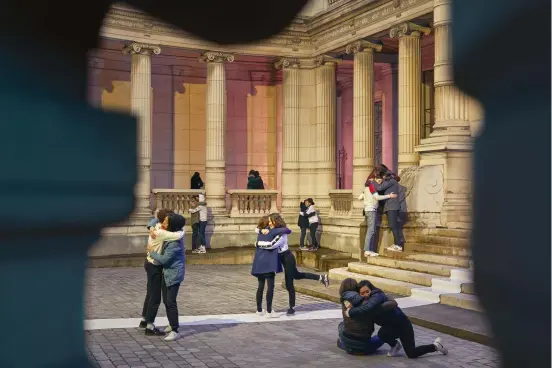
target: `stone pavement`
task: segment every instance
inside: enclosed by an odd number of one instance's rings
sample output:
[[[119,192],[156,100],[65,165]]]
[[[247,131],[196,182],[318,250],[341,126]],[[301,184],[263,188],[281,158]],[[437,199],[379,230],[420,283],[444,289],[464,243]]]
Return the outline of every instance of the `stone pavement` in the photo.
[[[336,347],[337,324],[341,321],[334,319],[293,321],[277,320],[273,322],[217,325],[194,325],[181,327],[182,339],[169,343],[158,337],[146,337],[139,329],[107,329],[86,331],[89,355],[94,363],[101,367],[239,367],[248,368],[263,367],[346,368],[367,367],[498,367],[498,358],[491,348],[420,327],[414,326],[418,344],[430,343],[438,336],[442,337],[450,351],[448,356],[433,354],[411,361],[404,356],[389,358],[384,355],[387,349],[383,347],[379,355],[362,357],[347,355]],[[192,266],[187,269],[185,285],[179,299],[181,315],[197,315],[239,313],[250,313],[254,308],[255,279],[249,275],[250,266]],[[105,318],[140,317],[145,281],[143,269],[118,269],[93,269],[89,271],[87,309],[87,319]],[[298,310],[335,309],[336,304],[311,297],[298,295]],[[287,308],[287,292],[277,287],[275,298],[277,309]],[[160,315],[164,312],[161,306]]]

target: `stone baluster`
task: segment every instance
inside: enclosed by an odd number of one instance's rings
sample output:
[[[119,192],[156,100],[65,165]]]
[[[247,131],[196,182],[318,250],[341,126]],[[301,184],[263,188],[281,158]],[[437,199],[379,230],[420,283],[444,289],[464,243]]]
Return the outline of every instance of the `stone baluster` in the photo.
[[[136,204],[134,212],[131,216],[133,220],[146,221],[151,217],[150,200],[150,186],[152,143],[152,97],[151,74],[151,54],[159,55],[161,51],[160,46],[134,42],[128,45],[123,48],[123,53],[127,54],[131,54],[131,108],[132,112],[138,119],[138,181],[135,187]]]
[[[226,130],[226,80],[224,62],[234,62],[234,55],[217,52],[206,52],[202,55],[200,60],[207,63],[206,100],[206,157],[205,162],[206,178],[205,183],[206,195],[206,199],[213,215],[218,216],[227,215],[226,206],[225,136]]]
[[[329,192],[336,188],[336,80],[335,70],[340,60],[323,55],[315,59],[315,79],[316,101],[315,109],[316,139],[316,168],[317,172],[316,177],[315,199],[318,209],[323,212],[329,212],[331,205]]]
[[[423,111],[421,81],[422,76],[421,63],[421,34],[428,35],[432,29],[407,22],[391,28],[390,33],[390,38],[399,38],[399,97],[398,101],[399,109],[398,148],[399,152],[398,157],[398,170],[399,172],[408,167],[417,166],[419,162],[419,154],[415,151],[415,147],[419,145]]]
[[[286,213],[291,212],[296,212],[300,200],[298,175],[299,171],[299,144],[300,140],[299,127],[300,118],[299,101],[300,92],[299,81],[299,69],[300,63],[298,59],[288,58],[283,58],[275,64],[275,68],[282,69],[283,77],[283,94],[282,149],[282,172],[281,174],[282,212]]]
[[[375,160],[375,127],[374,104],[374,52],[382,49],[381,45],[376,44],[364,41],[359,41],[347,46],[346,51],[349,54],[354,53],[353,98],[353,149],[354,153],[353,160],[353,195],[355,199],[364,189],[364,184],[367,178],[374,166]],[[357,210],[354,214],[362,214],[363,201],[353,201],[353,208]]]

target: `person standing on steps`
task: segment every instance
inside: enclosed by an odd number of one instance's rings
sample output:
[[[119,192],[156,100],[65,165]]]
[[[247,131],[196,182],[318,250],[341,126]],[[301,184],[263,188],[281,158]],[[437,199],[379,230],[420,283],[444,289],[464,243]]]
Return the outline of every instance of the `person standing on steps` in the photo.
[[[198,208],[199,201],[199,197],[194,197],[190,202],[190,207],[189,211],[191,215],[190,222],[192,229],[192,253],[199,253],[200,247],[199,226],[200,228],[200,215],[199,211],[191,212]]]
[[[294,286],[294,280],[308,279],[318,281],[328,288],[329,284],[329,279],[327,274],[318,275],[313,273],[298,272],[296,258],[289,248],[287,241],[287,235],[283,235],[278,244],[273,245],[278,247],[279,259],[284,269],[285,283],[289,298],[289,307],[287,313],[288,317],[295,314],[296,293]],[[282,217],[278,213],[269,214],[269,228],[271,229],[286,228],[286,224]],[[266,230],[262,230],[263,234],[268,232]]]
[[[204,184],[200,176],[199,172],[195,172],[191,178],[190,183],[190,189],[202,189],[204,188]]]
[[[192,214],[199,213],[199,217],[198,230],[199,235],[200,247],[193,253],[206,254],[206,236],[205,234],[208,221],[208,213],[207,204],[205,201],[205,196],[202,192],[199,196],[199,202],[195,208],[189,208],[188,211]]]
[[[258,282],[258,286],[256,296],[257,309],[256,314],[259,316],[264,316],[265,312],[262,308],[263,295],[265,284],[267,284],[266,301],[267,306],[266,313],[269,318],[276,318],[281,315],[272,310],[272,305],[275,283],[275,274],[282,272],[282,266],[278,254],[278,250],[283,243],[286,242],[287,234],[292,233],[287,227],[269,228],[269,216],[263,216],[259,221],[256,229],[257,237],[255,254],[251,274],[257,278]]]
[[[308,207],[305,213],[308,218],[311,240],[311,246],[310,251],[317,251],[319,248],[317,237],[317,229],[319,225],[319,218],[317,214],[316,208],[314,206],[314,202],[312,198],[305,199],[305,205]]]
[[[392,231],[394,240],[394,244],[386,249],[391,251],[402,252],[404,248],[404,237],[403,237],[401,224],[399,221],[399,212],[401,208],[401,204],[398,198],[395,195],[395,198],[390,198],[384,201],[384,211],[387,215],[389,225]],[[399,193],[400,188],[394,174],[389,172],[384,172],[380,170],[376,170],[375,177],[369,180],[369,182],[377,192],[382,192],[386,195]]]
[[[166,334],[165,341],[174,341],[180,338],[178,331],[179,327],[179,317],[177,299],[179,288],[184,279],[185,271],[185,249],[183,236],[180,240],[165,241],[160,251],[152,250],[147,254],[163,267],[162,291],[163,299],[165,304],[167,317],[169,321],[169,326],[162,332]],[[183,216],[176,214],[172,214],[167,216],[165,221],[167,230],[170,234],[184,233],[184,227],[186,222]],[[145,330],[147,335],[149,328],[153,326],[153,322]]]
[[[359,195],[358,199],[363,200],[364,206],[363,213],[366,219],[367,229],[365,240],[364,253],[364,257],[379,256],[377,249],[377,243],[374,238],[377,224],[377,211],[380,200],[385,200],[393,198],[397,198],[397,194],[393,193],[390,193],[386,195],[380,195],[375,189],[370,179],[373,178],[373,171],[368,178],[363,192]]]
[[[307,206],[305,205],[305,201],[300,202],[300,210],[298,220],[298,224],[297,224],[300,229],[300,248],[303,252],[304,251],[308,250],[308,248],[305,244],[305,240],[307,232],[307,229],[309,229],[309,220],[307,214],[306,216]]]

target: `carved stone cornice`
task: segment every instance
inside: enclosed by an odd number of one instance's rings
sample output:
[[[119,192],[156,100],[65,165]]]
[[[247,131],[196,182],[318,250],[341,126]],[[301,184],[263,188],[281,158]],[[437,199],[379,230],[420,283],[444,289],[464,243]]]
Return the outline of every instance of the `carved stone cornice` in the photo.
[[[212,62],[216,63],[233,62],[235,57],[231,54],[219,52],[215,52],[210,51],[203,53],[200,57],[200,61],[205,62]]]
[[[145,43],[134,42],[124,46],[122,50],[124,54],[132,54],[149,55],[153,54],[158,55],[161,53],[161,47],[158,45],[147,44]]]
[[[284,57],[277,61],[274,65],[276,69],[297,68],[301,67],[301,61],[297,58],[288,58]]]
[[[406,22],[393,27],[390,30],[390,38],[398,38],[409,35],[418,36],[425,35],[429,35],[431,32],[431,28],[421,26],[411,22]]]
[[[376,51],[378,52],[382,50],[382,45],[373,43],[367,41],[361,40],[355,42],[348,45],[347,45],[346,49],[346,53],[349,54],[354,54],[365,51],[366,50],[371,50]]]

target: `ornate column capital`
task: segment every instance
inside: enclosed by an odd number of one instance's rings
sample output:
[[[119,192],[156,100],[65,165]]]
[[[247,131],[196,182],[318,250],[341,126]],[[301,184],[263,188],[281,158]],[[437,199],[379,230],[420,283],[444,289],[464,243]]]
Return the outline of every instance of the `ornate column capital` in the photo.
[[[321,55],[315,58],[314,59],[314,64],[316,67],[328,65],[329,66],[336,66],[340,64],[341,63],[341,59],[334,58],[327,55]]]
[[[431,32],[431,28],[418,25],[414,23],[410,22],[406,22],[393,27],[390,30],[390,38],[399,38],[410,35],[414,36],[429,35]]]
[[[359,40],[359,41],[354,42],[346,46],[346,53],[349,54],[357,54],[357,53],[371,50],[376,51],[378,52],[382,50],[382,45],[377,44],[363,40]]]
[[[219,52],[215,52],[207,51],[200,56],[200,61],[208,63],[211,62],[216,63],[233,62],[235,57],[231,54]]]
[[[144,43],[133,42],[133,43],[124,46],[122,50],[124,54],[132,54],[149,55],[153,54],[158,55],[161,53],[161,47],[157,45],[146,44]]]
[[[281,58],[281,59],[277,61],[274,65],[276,69],[296,68],[300,67],[301,64],[299,59],[297,58]]]

